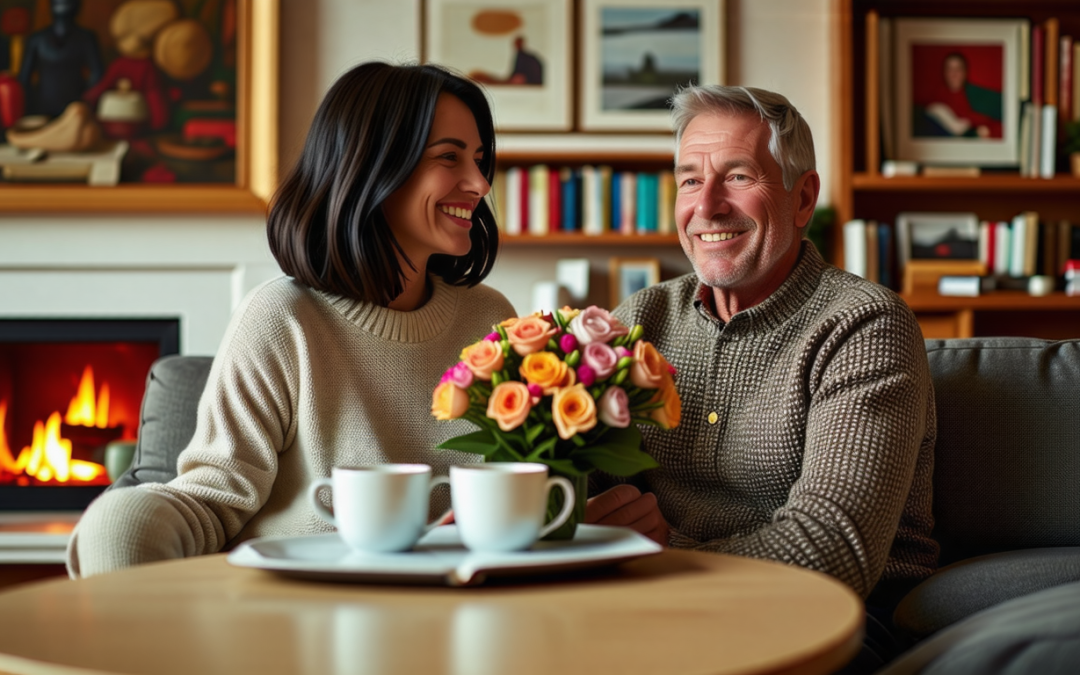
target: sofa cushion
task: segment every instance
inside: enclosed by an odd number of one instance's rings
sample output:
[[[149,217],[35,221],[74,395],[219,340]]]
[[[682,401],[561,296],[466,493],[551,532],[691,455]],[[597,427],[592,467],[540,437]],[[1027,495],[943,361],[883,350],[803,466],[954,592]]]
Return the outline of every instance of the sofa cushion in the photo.
[[[977,555],[1016,549],[1080,545],[1080,340],[1050,341],[1027,338],[976,338],[925,341],[935,392],[938,426],[934,474],[934,536],[942,546],[941,564]]]
[[[1077,672],[1080,661],[1080,582],[1073,582],[1017,598],[978,613],[930,638],[907,652],[875,675],[1056,675],[1071,675]]]
[[[187,446],[195,431],[197,406],[209,375],[212,357],[168,356],[155,361],[149,373],[141,408],[137,446],[132,466],[114,482],[110,488],[131,486],[149,482],[168,482],[177,475],[177,456]]]
[[[894,615],[895,627],[914,639],[921,639],[984,609],[1017,597],[1067,583],[1080,581],[1080,546],[1021,550],[982,556],[958,562],[940,570],[909,593],[898,606]]]

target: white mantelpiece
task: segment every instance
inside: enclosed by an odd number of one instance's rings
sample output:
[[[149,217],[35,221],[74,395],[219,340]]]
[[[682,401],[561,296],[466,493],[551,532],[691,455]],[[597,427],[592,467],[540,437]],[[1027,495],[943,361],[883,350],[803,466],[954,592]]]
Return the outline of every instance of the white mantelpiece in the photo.
[[[267,247],[264,220],[258,217],[222,217],[213,215],[190,217],[133,216],[68,218],[63,216],[33,217],[5,216],[0,219],[0,318],[180,318],[180,353],[214,355],[232,312],[247,291],[263,281],[281,274]]]

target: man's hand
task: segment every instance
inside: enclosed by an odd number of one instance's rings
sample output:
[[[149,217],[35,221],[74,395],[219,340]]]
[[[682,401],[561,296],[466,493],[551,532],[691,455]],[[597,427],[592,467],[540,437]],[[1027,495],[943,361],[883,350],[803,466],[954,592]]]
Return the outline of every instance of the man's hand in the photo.
[[[589,524],[620,526],[628,527],[667,547],[669,536],[669,527],[659,510],[656,497],[652,492],[643,494],[636,487],[624,484],[616,486],[592,498],[587,501],[585,522]]]

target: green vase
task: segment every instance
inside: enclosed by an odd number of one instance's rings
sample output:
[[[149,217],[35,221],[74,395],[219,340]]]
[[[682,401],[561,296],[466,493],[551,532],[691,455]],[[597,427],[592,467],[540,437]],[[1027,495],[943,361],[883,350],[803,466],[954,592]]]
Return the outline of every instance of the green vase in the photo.
[[[574,487],[575,504],[570,516],[565,523],[551,532],[542,539],[546,541],[559,541],[572,540],[576,534],[577,525],[585,521],[585,511],[588,494],[588,475],[569,476],[549,470],[549,476],[562,476],[568,479]],[[545,522],[550,522],[561,512],[564,502],[564,493],[561,488],[553,487],[549,493],[547,511]]]

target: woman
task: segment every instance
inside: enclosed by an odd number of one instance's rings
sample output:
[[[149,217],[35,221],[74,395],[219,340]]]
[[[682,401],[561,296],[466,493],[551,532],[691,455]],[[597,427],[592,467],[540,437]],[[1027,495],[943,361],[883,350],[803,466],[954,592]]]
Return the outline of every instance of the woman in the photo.
[[[468,428],[435,421],[429,413],[432,389],[460,348],[515,312],[502,295],[479,284],[491,269],[497,248],[497,228],[484,199],[494,172],[494,132],[491,114],[480,88],[435,66],[396,66],[369,62],[348,72],[331,88],[316,114],[299,162],[282,184],[268,218],[270,248],[287,276],[256,287],[236,310],[215,360],[200,403],[196,433],[178,461],[179,476],[171,482],[110,490],[90,505],[76,528],[69,547],[68,568],[72,576],[87,576],[140,563],[216,552],[255,536],[312,534],[330,529],[312,510],[304,491],[314,478],[329,475],[332,466],[393,462],[426,462],[443,475],[451,464],[475,461],[475,456],[434,450],[435,444]],[[445,511],[449,497],[436,490],[431,511]]]

